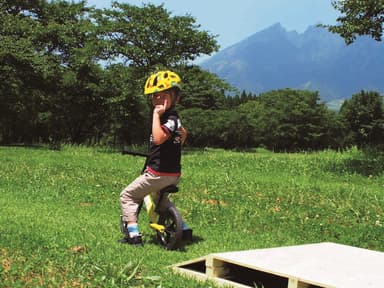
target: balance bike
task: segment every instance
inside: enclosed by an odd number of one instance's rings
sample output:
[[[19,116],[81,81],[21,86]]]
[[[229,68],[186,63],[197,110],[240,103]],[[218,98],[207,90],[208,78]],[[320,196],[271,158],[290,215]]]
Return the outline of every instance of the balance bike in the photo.
[[[182,241],[183,232],[182,227],[182,218],[180,212],[173,206],[169,207],[164,211],[160,211],[158,203],[162,201],[163,198],[168,196],[169,194],[178,192],[178,187],[175,185],[171,185],[160,190],[159,202],[155,204],[151,195],[147,195],[144,199],[145,206],[150,220],[150,226],[156,233],[156,238],[159,244],[168,250],[173,250],[177,249],[180,245]],[[125,224],[121,219],[121,229],[122,233],[127,234],[128,232]],[[142,206],[140,205],[140,211]]]

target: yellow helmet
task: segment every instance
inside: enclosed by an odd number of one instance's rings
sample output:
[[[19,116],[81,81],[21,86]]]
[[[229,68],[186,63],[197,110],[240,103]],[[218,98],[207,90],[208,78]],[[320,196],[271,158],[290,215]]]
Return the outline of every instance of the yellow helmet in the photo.
[[[146,95],[151,94],[169,89],[173,87],[176,87],[180,89],[181,79],[178,74],[169,70],[165,70],[167,71],[160,71],[153,74],[148,78],[145,84],[144,89],[144,94]]]

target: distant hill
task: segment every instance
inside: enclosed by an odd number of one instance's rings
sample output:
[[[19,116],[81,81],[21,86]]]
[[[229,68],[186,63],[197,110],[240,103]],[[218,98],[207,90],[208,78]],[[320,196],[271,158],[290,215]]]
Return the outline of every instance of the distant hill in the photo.
[[[339,36],[331,33],[325,29],[314,26],[309,27],[305,32],[300,34],[295,31],[287,31],[278,23],[247,38],[240,42],[217,53],[201,64],[202,67],[218,75],[239,89],[257,94],[270,90],[286,88],[315,90],[320,92],[320,96],[323,101],[329,102],[347,98],[363,89],[377,91],[383,94],[384,90],[384,44],[367,37],[361,37],[353,44],[346,46],[343,39]]]

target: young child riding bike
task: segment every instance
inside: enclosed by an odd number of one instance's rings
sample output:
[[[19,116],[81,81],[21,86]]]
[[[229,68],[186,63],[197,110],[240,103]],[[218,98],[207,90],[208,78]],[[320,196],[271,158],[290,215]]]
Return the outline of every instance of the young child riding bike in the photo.
[[[123,190],[120,195],[120,200],[123,225],[127,228],[124,238],[119,242],[142,246],[143,242],[137,223],[138,219],[139,208],[145,196],[151,194],[156,204],[160,196],[159,191],[165,187],[179,182],[181,174],[181,147],[184,143],[186,139],[187,133],[185,129],[182,125],[178,114],[175,110],[176,105],[180,99],[181,93],[181,78],[174,72],[168,70],[166,71],[160,71],[151,75],[147,80],[144,87],[144,94],[149,96],[153,107],[152,128],[150,139],[150,149],[144,172]],[[163,211],[174,205],[167,197],[163,197],[159,210]],[[183,239],[192,239],[192,231],[183,221]]]

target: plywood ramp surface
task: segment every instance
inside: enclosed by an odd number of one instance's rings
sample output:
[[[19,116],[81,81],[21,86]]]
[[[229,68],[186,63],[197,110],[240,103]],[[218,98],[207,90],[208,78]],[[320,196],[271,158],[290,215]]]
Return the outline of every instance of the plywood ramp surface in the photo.
[[[210,279],[216,281],[220,284],[224,284],[236,287],[255,287],[262,286],[266,288],[310,288],[314,287],[339,288],[384,288],[384,253],[350,246],[326,242],[322,243],[283,247],[211,254],[197,259],[174,265],[173,270],[198,279]]]

